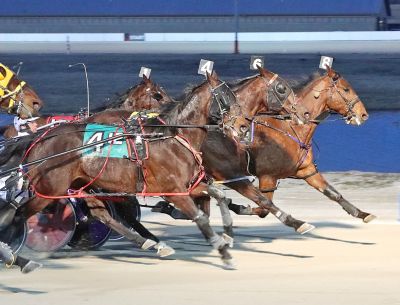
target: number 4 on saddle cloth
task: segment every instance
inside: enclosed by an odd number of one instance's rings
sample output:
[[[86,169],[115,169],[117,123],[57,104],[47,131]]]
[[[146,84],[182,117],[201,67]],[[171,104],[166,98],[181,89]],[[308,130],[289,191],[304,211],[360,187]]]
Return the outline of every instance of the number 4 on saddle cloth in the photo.
[[[142,160],[148,159],[148,143],[144,141],[140,135],[141,129],[139,125],[139,129],[132,132],[138,134],[140,134],[132,138],[127,138],[123,137],[118,139],[111,140],[108,142],[102,143],[86,149],[81,153],[85,157],[122,158],[132,160],[137,166],[137,175],[136,192],[142,192],[144,184],[144,176],[142,164]],[[112,126],[97,124],[88,124],[86,127],[83,140],[83,145],[94,143],[128,132],[125,127]]]

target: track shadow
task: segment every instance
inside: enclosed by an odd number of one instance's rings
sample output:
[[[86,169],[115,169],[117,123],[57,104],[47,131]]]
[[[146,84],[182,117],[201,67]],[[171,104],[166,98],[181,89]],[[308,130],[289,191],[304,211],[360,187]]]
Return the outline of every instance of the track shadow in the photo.
[[[173,260],[184,261],[221,268],[222,264],[217,253],[208,243],[198,231],[196,226],[192,224],[174,226],[174,224],[167,224],[155,222],[143,222],[144,225],[152,225],[152,231],[155,231],[157,236],[176,250],[176,254],[169,258],[159,258],[154,251],[144,251],[136,248],[129,242],[125,240],[113,241],[107,243],[97,250],[86,251],[82,251],[71,249],[65,249],[52,253],[46,257],[45,267],[55,269],[74,268],[73,263],[69,264],[56,264],[57,260],[69,258],[73,259],[88,256],[95,256],[102,260],[112,261],[117,261],[129,264],[148,265],[156,265],[162,263],[163,260]],[[306,239],[320,239],[335,242],[345,243],[369,246],[376,243],[352,240],[341,239],[320,234],[314,231],[304,235],[300,235],[291,229],[279,224],[274,224],[265,226],[235,226],[234,230],[235,236],[234,251],[250,252],[299,259],[309,259],[315,256],[297,253],[268,251],[268,250],[257,248],[252,246],[272,243],[276,240],[289,240],[300,242]],[[357,225],[346,224],[334,222],[319,222],[314,224],[317,228],[341,228],[348,229],[355,228]],[[214,229],[218,232],[222,232],[222,226],[213,225]],[[212,262],[208,261],[212,257]]]
[[[18,293],[23,293],[32,295],[36,295],[48,293],[46,291],[42,291],[25,289],[16,287],[7,286],[0,283],[0,290],[6,291],[8,292],[17,294]]]

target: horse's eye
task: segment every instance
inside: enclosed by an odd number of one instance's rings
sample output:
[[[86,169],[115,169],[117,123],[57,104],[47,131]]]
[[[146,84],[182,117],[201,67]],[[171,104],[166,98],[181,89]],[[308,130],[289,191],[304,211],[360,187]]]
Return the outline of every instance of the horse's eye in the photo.
[[[153,96],[153,98],[157,100],[158,101],[159,101],[164,97],[159,93],[155,93]]]
[[[344,90],[345,92],[349,92],[351,90],[347,87],[345,87]]]

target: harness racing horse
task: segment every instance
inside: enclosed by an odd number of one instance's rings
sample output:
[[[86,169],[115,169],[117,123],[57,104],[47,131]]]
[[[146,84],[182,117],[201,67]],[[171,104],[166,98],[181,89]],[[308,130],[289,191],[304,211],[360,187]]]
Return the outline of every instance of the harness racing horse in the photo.
[[[44,104],[35,91],[25,82],[19,79],[15,73],[7,67],[0,63],[0,108],[12,114],[18,114],[19,117],[23,119],[30,118],[38,115],[38,111],[42,108]]]
[[[258,117],[254,119],[255,129],[254,141],[249,148],[251,159],[251,170],[259,179],[259,188],[262,193],[272,200],[278,179],[288,178],[292,177],[305,180],[310,185],[337,203],[350,215],[361,219],[367,223],[373,220],[375,216],[360,210],[348,201],[332,186],[326,181],[313,162],[313,157],[311,141],[319,122],[319,118],[327,112],[334,112],[342,115],[346,123],[357,126],[363,124],[368,118],[367,112],[359,97],[349,83],[340,75],[328,67],[327,74],[315,77],[303,88],[297,92],[301,105],[309,109],[310,123],[303,125],[294,125],[289,122],[265,117]],[[264,217],[266,212],[257,208],[252,211],[258,215]],[[240,214],[240,209],[233,204],[229,207]]]
[[[86,215],[86,205],[84,200],[74,201],[67,201],[62,199],[28,220],[28,228],[29,232],[26,244],[29,248],[39,251],[53,251],[63,247],[67,244],[73,248],[86,249],[93,249],[102,245],[111,233],[109,229],[91,217],[90,213]],[[159,107],[164,103],[163,96],[163,89],[144,75],[142,81],[125,92],[107,101],[105,105],[93,109],[92,114],[107,109],[124,109],[128,107],[134,107],[138,109]],[[133,221],[140,213],[140,208],[136,198],[130,197],[124,201],[118,200],[118,204],[113,204],[114,199],[110,198],[106,203],[110,213],[120,221],[124,221],[128,218],[134,229],[140,232],[143,236],[147,236],[147,230],[137,221]],[[64,122],[82,120],[85,116],[80,115],[62,115],[42,116],[35,121],[40,129]],[[152,236],[157,243],[157,255],[164,256],[172,254],[173,250],[164,243],[160,242],[156,237]],[[11,221],[11,216],[16,211],[12,208],[7,211],[3,210],[0,217],[3,221],[4,226]],[[7,168],[18,165],[22,158],[15,153],[10,160],[6,159],[3,163],[7,163]],[[6,129],[4,136],[8,138],[15,137],[18,133],[12,124]],[[14,242],[14,249],[19,249],[19,244]]]
[[[248,170],[247,155],[245,150],[238,147],[238,143],[223,134],[219,132],[209,131],[206,139],[201,148],[203,155],[203,162],[207,173],[217,180],[222,180],[225,184],[274,214],[277,218],[285,224],[293,228],[302,235],[315,227],[294,218],[278,208],[267,198],[264,197],[251,183],[248,178]],[[261,111],[270,111],[269,104],[269,92],[270,86],[279,80],[280,86],[285,86],[284,90],[287,94],[286,98],[281,101],[279,111],[284,114],[292,116],[298,121],[304,120],[304,113],[308,111],[300,106],[295,106],[294,94],[290,94],[290,88],[286,87],[284,82],[275,74],[260,68],[260,74],[247,79],[239,83],[234,95],[224,83],[220,84],[216,73],[212,74],[209,79],[213,87],[226,93],[221,94],[221,98],[225,99],[227,104],[231,103],[229,99],[237,99],[240,107],[237,107],[243,115],[250,117]],[[88,120],[110,124],[117,122],[123,117],[129,116],[130,112],[107,111],[93,116]],[[214,190],[214,195],[219,196],[221,212],[223,213],[224,229],[228,235],[233,236],[232,227],[232,221],[229,217],[229,211],[225,211],[223,202],[224,196]],[[231,112],[228,116],[228,121],[238,127],[234,130],[240,130],[240,137],[247,131],[247,127],[243,129],[246,125],[241,125],[240,116]],[[202,206],[209,206],[209,196],[203,196],[196,199],[197,203],[202,202]],[[278,105],[276,105],[275,111],[278,111]],[[286,109],[290,109],[289,113]]]
[[[62,152],[82,147],[83,139],[82,132],[90,125],[73,123],[59,126],[49,131],[43,136],[38,138],[28,150],[26,162],[38,160],[51,154],[63,154],[56,158],[52,158],[36,166],[27,166],[27,174],[37,196],[20,208],[18,216],[29,217],[64,195],[70,187],[81,187],[79,195],[87,196],[86,200],[92,214],[114,230],[146,249],[154,245],[153,241],[147,240],[116,221],[106,211],[102,202],[86,192],[81,188],[89,185],[113,192],[136,193],[152,196],[161,196],[178,207],[196,223],[203,234],[219,252],[224,263],[229,268],[231,264],[231,257],[228,251],[228,243],[210,227],[208,217],[196,207],[191,197],[201,193],[208,188],[205,184],[197,185],[203,172],[199,156],[196,150],[200,148],[206,134],[203,126],[210,122],[210,118],[214,108],[218,111],[227,111],[231,105],[212,105],[219,100],[213,98],[212,88],[208,82],[204,83],[192,89],[183,102],[174,104],[161,118],[168,124],[190,124],[197,128],[187,128],[181,133],[191,142],[191,147],[185,139],[175,135],[174,128],[162,138],[158,139],[147,140],[148,152],[148,157],[134,162],[130,157],[126,158],[93,157],[84,155],[81,151],[76,151],[66,154]],[[145,186],[143,190],[138,189],[140,162],[143,166],[145,177]],[[145,128],[146,132],[158,132],[166,129],[159,127]]]
[[[35,91],[24,81],[20,80],[14,72],[6,66],[0,63],[0,108],[11,114],[17,114],[22,119],[30,118],[37,115],[39,110],[43,107],[44,104]],[[17,264],[23,273],[28,273],[41,266],[42,265],[19,256],[15,256],[8,244],[0,242],[0,259],[2,258],[6,265]],[[0,215],[0,235],[8,234],[2,225],[3,221],[8,221],[11,214],[7,212],[3,214],[3,211],[8,210],[8,206],[4,206],[0,204],[1,208]],[[9,159],[15,157],[11,154],[2,164],[9,161]]]
[[[144,75],[143,76],[143,80],[138,84],[130,88],[123,93],[118,95],[112,99],[108,99],[104,105],[92,109],[91,114],[101,112],[108,109],[147,109],[158,108],[166,102],[167,102],[164,98],[165,95],[163,89]],[[83,119],[84,115],[66,115],[56,114],[49,116],[41,116],[35,121],[39,127],[59,121],[63,122],[68,121],[74,121]],[[6,138],[17,137],[18,133],[13,125],[12,125],[5,129],[3,136]]]

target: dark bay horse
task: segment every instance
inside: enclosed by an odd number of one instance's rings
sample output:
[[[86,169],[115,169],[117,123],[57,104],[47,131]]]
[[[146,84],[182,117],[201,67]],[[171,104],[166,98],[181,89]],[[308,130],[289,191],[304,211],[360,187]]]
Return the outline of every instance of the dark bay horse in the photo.
[[[248,179],[248,171],[247,154],[245,150],[238,147],[238,143],[223,134],[219,132],[209,131],[207,137],[201,148],[203,155],[203,162],[207,173],[214,177],[215,179],[225,181],[225,184],[269,211],[285,224],[293,228],[298,232],[303,234],[313,229],[313,226],[304,222],[294,218],[277,207],[267,198],[264,197],[252,184]],[[247,117],[251,117],[255,115],[259,112],[270,111],[269,107],[270,103],[269,87],[278,79],[277,75],[260,68],[260,74],[246,79],[237,84],[234,92],[240,108],[240,112]],[[305,119],[304,115],[308,110],[304,109],[301,105],[295,105],[295,96],[291,92],[290,88],[284,88],[282,92],[288,92],[285,98],[276,103],[276,109],[282,114],[290,117],[294,116],[296,122],[300,122]],[[112,111],[107,111],[93,116],[88,120],[108,124],[120,121],[122,117],[130,116],[130,112]],[[232,236],[231,226],[233,222],[227,220],[224,224],[225,232]],[[218,86],[219,81],[215,72],[210,77],[210,81],[214,87]],[[209,197],[203,196],[204,205],[206,206],[209,201]],[[238,129],[243,126],[237,125]],[[175,103],[172,99],[170,103]]]
[[[255,140],[249,148],[251,159],[251,170],[259,179],[259,187],[265,196],[272,199],[278,179],[293,177],[304,180],[310,185],[325,195],[330,199],[335,201],[350,215],[361,219],[365,222],[370,222],[375,216],[360,210],[349,202],[332,186],[326,181],[313,162],[313,157],[311,141],[319,122],[318,117],[328,111],[341,114],[346,122],[353,125],[362,125],[368,118],[367,111],[355,91],[346,80],[332,69],[328,69],[326,75],[316,76],[297,92],[301,104],[309,110],[311,123],[303,125],[294,125],[289,122],[260,116],[255,119]],[[253,210],[257,215],[265,216],[265,212],[257,208]],[[230,208],[238,208],[231,204]]]
[[[103,106],[92,109],[92,113],[102,112],[106,109],[123,109],[131,107],[135,109],[158,108],[165,103],[164,97],[166,96],[162,88],[145,76],[144,75],[142,81],[138,84],[126,90],[125,92],[107,100]],[[113,204],[113,208],[117,214],[119,221],[125,221],[128,219],[134,230],[138,231],[143,237],[149,237],[158,243],[153,247],[157,250],[157,255],[162,256],[170,255],[174,253],[173,249],[153,235],[136,220],[137,211],[139,203],[133,196],[125,201],[118,200],[118,204]],[[35,121],[39,127],[44,128],[56,122],[77,121],[84,119],[84,115],[67,115],[58,114],[49,116],[41,116]],[[16,166],[22,158],[22,154],[13,154],[10,160],[4,162],[0,164],[7,163],[8,167]],[[9,223],[14,210],[12,209],[6,212],[4,210],[0,218],[4,224]],[[17,136],[17,132],[12,124],[5,130],[4,137],[9,138]],[[49,221],[44,218],[51,214],[39,215],[40,221],[37,226],[47,226]],[[43,245],[44,248],[53,236],[43,236],[46,245]],[[48,232],[58,231],[58,227],[50,227]],[[65,243],[68,242],[69,234],[64,237],[58,236],[55,238],[66,238]],[[64,231],[59,231],[60,235],[64,236]],[[90,241],[85,242],[90,248]],[[108,200],[107,203],[108,205],[113,203]],[[82,228],[76,234],[80,234]]]
[[[17,75],[14,72],[4,65],[0,63],[0,108],[5,110],[10,113],[17,114],[24,119],[33,117],[38,115],[38,111],[42,108],[44,104],[43,102],[29,84],[19,79]]]
[[[149,159],[142,160],[146,175],[146,194],[158,194],[178,207],[196,223],[203,234],[220,253],[225,265],[230,266],[231,257],[228,251],[228,243],[210,227],[208,218],[194,204],[188,193],[188,187],[192,184],[195,177],[203,171],[195,150],[199,149],[206,135],[206,131],[201,128],[189,128],[182,132],[192,145],[193,149],[175,136],[173,132],[160,139],[148,142],[149,150]],[[37,166],[29,167],[28,174],[37,195],[21,208],[21,215],[28,217],[41,210],[53,201],[55,196],[64,195],[71,186],[80,187],[92,180],[92,186],[101,188],[112,192],[120,192],[137,193],[137,164],[128,159],[109,158],[106,165],[103,158],[83,157],[81,152],[75,152],[70,154],[51,159]],[[216,101],[213,97],[212,85],[206,82],[192,89],[183,102],[173,104],[167,113],[163,115],[163,120],[167,123],[204,125],[210,123],[210,114],[213,108],[219,110],[222,105],[213,105]],[[53,154],[63,152],[82,145],[82,131],[87,125],[72,123],[54,128],[36,143],[29,151],[27,162]],[[144,248],[148,247],[149,241],[139,236],[110,217],[102,202],[90,196],[85,199],[91,209],[91,213],[113,229]],[[191,191],[190,196],[200,195],[208,187],[201,183]],[[160,128],[153,129],[149,128],[148,132],[160,130]]]

